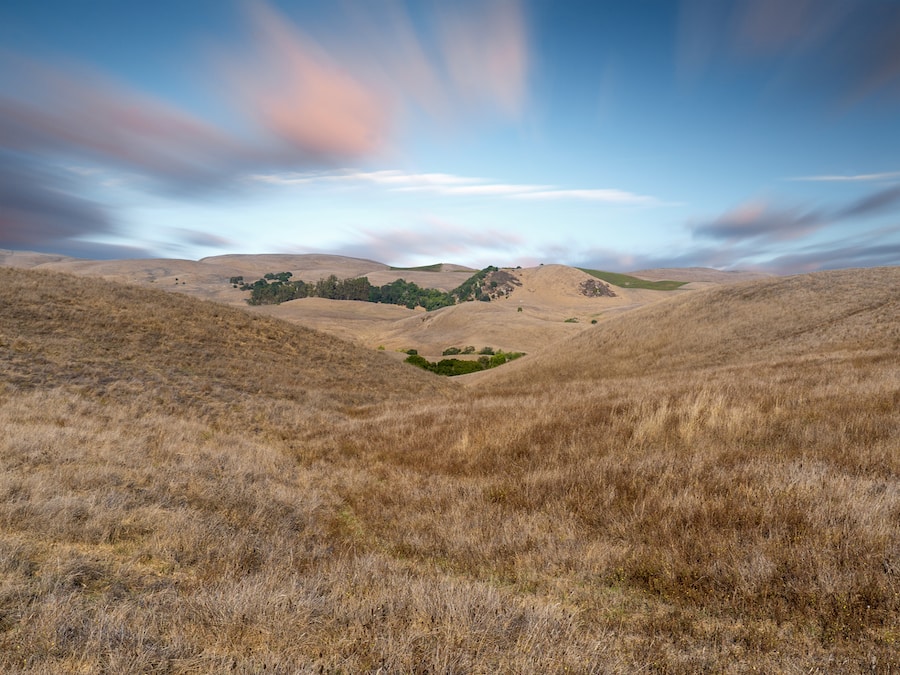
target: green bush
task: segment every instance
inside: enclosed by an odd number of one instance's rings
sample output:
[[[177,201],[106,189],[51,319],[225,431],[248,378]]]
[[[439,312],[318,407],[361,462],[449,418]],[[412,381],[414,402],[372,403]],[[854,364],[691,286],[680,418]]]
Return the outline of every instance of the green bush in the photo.
[[[418,367],[430,370],[429,365],[432,365],[423,357],[416,354],[410,355],[405,359],[405,363],[409,363]]]

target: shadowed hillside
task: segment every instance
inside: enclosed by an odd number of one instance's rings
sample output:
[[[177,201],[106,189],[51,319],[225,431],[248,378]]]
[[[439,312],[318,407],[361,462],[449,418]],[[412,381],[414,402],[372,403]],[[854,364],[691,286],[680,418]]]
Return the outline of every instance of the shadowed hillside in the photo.
[[[316,410],[345,410],[396,399],[408,401],[422,395],[436,394],[448,386],[393,362],[384,355],[311,330],[212,303],[191,300],[179,295],[75,276],[0,268],[0,343],[4,382],[10,391],[27,391],[59,386],[86,396],[139,402],[145,409],[187,415],[234,426],[263,415],[267,406],[281,403],[307,405]],[[354,387],[345,386],[349,378],[357,380]]]
[[[817,274],[686,294],[607,320],[545,350],[479,376],[450,381],[311,331],[209,303],[95,280],[0,269],[0,671],[31,673],[106,672],[238,673],[353,672],[888,672],[900,667],[900,450],[897,268]]]

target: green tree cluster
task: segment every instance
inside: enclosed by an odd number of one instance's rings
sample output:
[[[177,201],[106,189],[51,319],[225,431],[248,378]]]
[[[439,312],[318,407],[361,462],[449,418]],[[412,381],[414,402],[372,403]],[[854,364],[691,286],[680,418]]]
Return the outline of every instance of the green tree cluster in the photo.
[[[466,301],[491,299],[481,292],[481,285],[488,272],[497,271],[497,267],[489,266],[471,277],[458,287],[448,293],[435,288],[423,288],[414,283],[399,279],[379,287],[371,285],[367,277],[340,279],[334,274],[312,283],[292,279],[292,272],[266,273],[263,278],[251,283],[243,283],[240,288],[251,293],[248,303],[252,305],[278,304],[291,300],[308,297],[316,297],[339,300],[352,300],[401,305],[411,309],[422,307],[429,311]],[[234,283],[234,276],[229,282]]]
[[[416,353],[407,357],[406,362],[416,366],[440,375],[451,376],[461,375],[479,371],[499,366],[525,355],[520,352],[505,352],[498,350],[496,354],[479,356],[478,360],[448,359],[443,359],[437,362],[431,362]]]

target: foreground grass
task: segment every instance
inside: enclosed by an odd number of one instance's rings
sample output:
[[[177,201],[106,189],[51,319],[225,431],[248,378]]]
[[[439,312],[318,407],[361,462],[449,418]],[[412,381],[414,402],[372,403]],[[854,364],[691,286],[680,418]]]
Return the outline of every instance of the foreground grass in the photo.
[[[110,326],[110,355],[84,340],[66,340],[73,326],[52,322],[42,312],[53,292],[37,274],[3,284],[20,299],[39,286],[33,302],[19,302],[16,323],[3,323],[5,389],[0,394],[0,671],[35,673],[82,672],[642,672],[887,672],[900,666],[900,420],[898,299],[887,290],[845,289],[840,301],[825,309],[808,290],[833,275],[780,287],[769,282],[747,286],[727,304],[687,299],[595,328],[564,352],[574,363],[589,353],[622,355],[628,336],[648,361],[605,365],[599,357],[570,374],[562,353],[552,354],[566,378],[531,357],[497,370],[498,379],[448,393],[413,368],[373,360],[385,380],[328,376],[300,368],[311,395],[290,397],[287,370],[296,357],[265,366],[245,357],[271,343],[262,329],[237,357],[253,386],[213,359],[219,383],[200,396],[210,374],[180,380],[174,364],[221,338],[221,329],[176,340],[214,307],[145,293],[141,313]],[[745,307],[758,317],[761,298],[802,305],[806,296],[830,321],[811,310],[784,317],[785,329],[765,342],[744,331]],[[168,318],[168,342],[122,360],[130,324],[136,340],[147,315]],[[698,341],[716,324],[718,335],[688,354],[677,340],[651,345],[652,326],[684,325],[684,337]],[[99,317],[111,288],[93,289],[72,279],[70,310],[88,303]],[[272,321],[283,341],[313,353],[317,342]],[[387,385],[408,376],[402,385],[419,393],[410,400]],[[350,351],[357,372],[369,373],[365,355]],[[228,325],[244,315],[225,312],[219,318]],[[383,388],[385,399],[358,398]],[[897,273],[869,278],[894,283]]]
[[[584,268],[576,268],[597,278],[619,287],[664,291],[676,290],[688,282],[683,282],[666,280],[656,281],[651,281],[624,274],[618,273],[595,270]]]

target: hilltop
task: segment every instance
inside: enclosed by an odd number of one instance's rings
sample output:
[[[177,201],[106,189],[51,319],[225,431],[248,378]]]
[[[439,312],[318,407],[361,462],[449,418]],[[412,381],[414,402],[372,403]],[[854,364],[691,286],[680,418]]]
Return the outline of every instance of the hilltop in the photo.
[[[137,285],[35,269],[0,268],[0,668],[12,672],[567,672],[783,672],[896,670],[900,563],[900,397],[899,268],[828,272],[663,293],[630,309],[604,313],[596,325],[555,320],[587,301],[629,303],[628,296],[579,299],[569,284],[587,273],[555,266],[520,271],[522,284],[509,298],[396,317],[426,331],[464,335],[467,311],[498,331],[516,319],[569,327],[512,364],[460,378],[445,379],[391,359],[390,353],[250,311]],[[535,314],[543,295],[571,303],[550,320]],[[323,304],[321,312],[353,304],[312,298],[270,308]],[[409,312],[401,307],[358,303],[359,310]],[[515,299],[538,298],[518,313]]]

